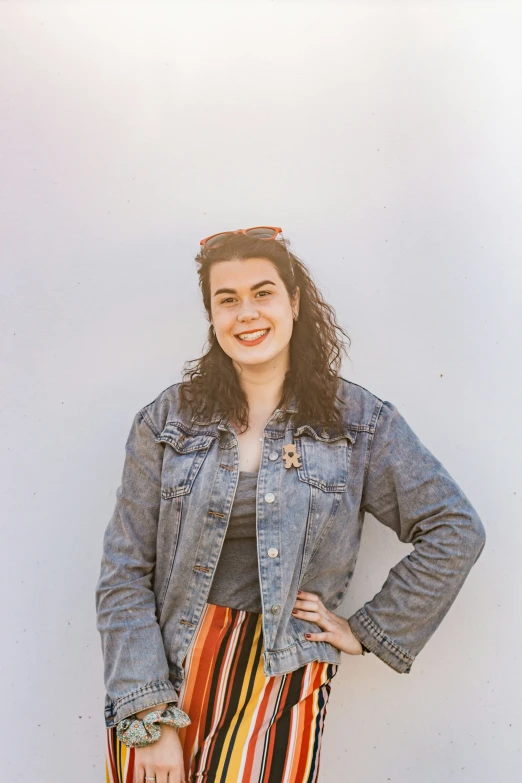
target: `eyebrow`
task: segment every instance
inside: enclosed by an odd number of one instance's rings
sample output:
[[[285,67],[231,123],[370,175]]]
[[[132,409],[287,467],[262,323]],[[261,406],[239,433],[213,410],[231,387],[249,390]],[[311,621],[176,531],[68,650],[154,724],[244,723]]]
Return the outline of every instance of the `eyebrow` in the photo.
[[[273,281],[269,280],[264,280],[264,281],[257,283],[251,287],[251,291],[257,290],[257,289],[266,285],[271,285],[275,286],[276,285]],[[219,288],[214,294],[214,296],[224,293],[228,293],[233,294],[237,293],[236,289],[226,288]]]

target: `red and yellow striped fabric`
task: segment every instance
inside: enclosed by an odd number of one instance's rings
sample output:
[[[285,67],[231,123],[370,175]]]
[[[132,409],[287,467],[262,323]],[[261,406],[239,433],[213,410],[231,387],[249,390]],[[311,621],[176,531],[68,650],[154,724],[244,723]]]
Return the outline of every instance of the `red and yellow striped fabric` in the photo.
[[[332,679],[339,667],[335,664],[313,661],[285,675],[266,677],[263,671],[262,615],[207,603],[184,662],[186,675],[180,694],[178,706],[190,715],[192,724],[178,731],[183,748],[187,783],[317,783],[323,730]],[[106,783],[134,783],[134,751],[119,743],[114,729],[107,729]]]

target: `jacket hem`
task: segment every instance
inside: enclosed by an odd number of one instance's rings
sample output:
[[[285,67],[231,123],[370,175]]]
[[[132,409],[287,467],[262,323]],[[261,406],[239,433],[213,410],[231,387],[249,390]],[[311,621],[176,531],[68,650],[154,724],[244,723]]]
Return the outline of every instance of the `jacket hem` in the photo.
[[[398,673],[410,673],[411,667],[415,659],[403,650],[395,643],[384,634],[368,615],[362,607],[347,620],[353,633],[360,642],[391,668]]]
[[[178,699],[178,694],[171,681],[155,681],[147,684],[114,700],[107,694],[105,702],[105,724],[107,728],[112,728],[122,720],[144,709],[164,703],[177,703]]]
[[[326,642],[313,642],[300,638],[297,642],[283,649],[275,650],[267,650],[263,653],[264,663],[264,672],[266,676],[276,676],[288,673],[300,667],[313,661],[317,661],[339,665],[341,661],[341,653],[339,649]]]

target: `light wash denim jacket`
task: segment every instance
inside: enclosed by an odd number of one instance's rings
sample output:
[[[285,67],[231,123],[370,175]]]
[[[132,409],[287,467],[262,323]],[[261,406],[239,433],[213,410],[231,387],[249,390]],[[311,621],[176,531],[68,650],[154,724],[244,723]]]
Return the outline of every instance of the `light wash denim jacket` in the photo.
[[[295,404],[274,411],[264,429],[257,492],[257,538],[264,644],[264,671],[267,676],[285,674],[315,659],[340,664],[340,650],[326,642],[308,641],[303,634],[322,631],[317,625],[291,615],[299,588],[316,593],[330,611],[335,611],[347,593],[357,560],[365,511],[393,530],[400,540],[415,548],[391,569],[381,590],[347,620],[355,636],[380,659],[398,673],[409,673],[415,658],[444,618],[485,545],[485,531],[479,516],[458,484],[415,434],[396,407],[358,385],[340,377],[338,395],[343,401],[343,427],[337,431],[310,423],[293,427]],[[101,635],[105,672],[105,721],[108,728],[139,710],[164,702],[176,702],[184,676],[183,661],[205,605],[226,532],[238,480],[239,451],[235,431],[223,416],[202,422],[179,412],[179,386],[176,382],[135,415],[127,442],[121,485],[117,488],[115,509],[104,535],[101,571],[96,588],[97,627]],[[302,466],[285,468],[283,445],[295,442]]]

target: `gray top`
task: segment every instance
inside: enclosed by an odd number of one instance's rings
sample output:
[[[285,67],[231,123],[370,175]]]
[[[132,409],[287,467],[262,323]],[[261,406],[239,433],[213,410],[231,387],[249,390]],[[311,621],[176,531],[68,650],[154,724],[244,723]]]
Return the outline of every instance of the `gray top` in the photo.
[[[240,471],[236,493],[225,538],[209,594],[207,598],[208,603],[259,613],[262,612],[258,567],[256,524],[256,496],[258,472]]]

